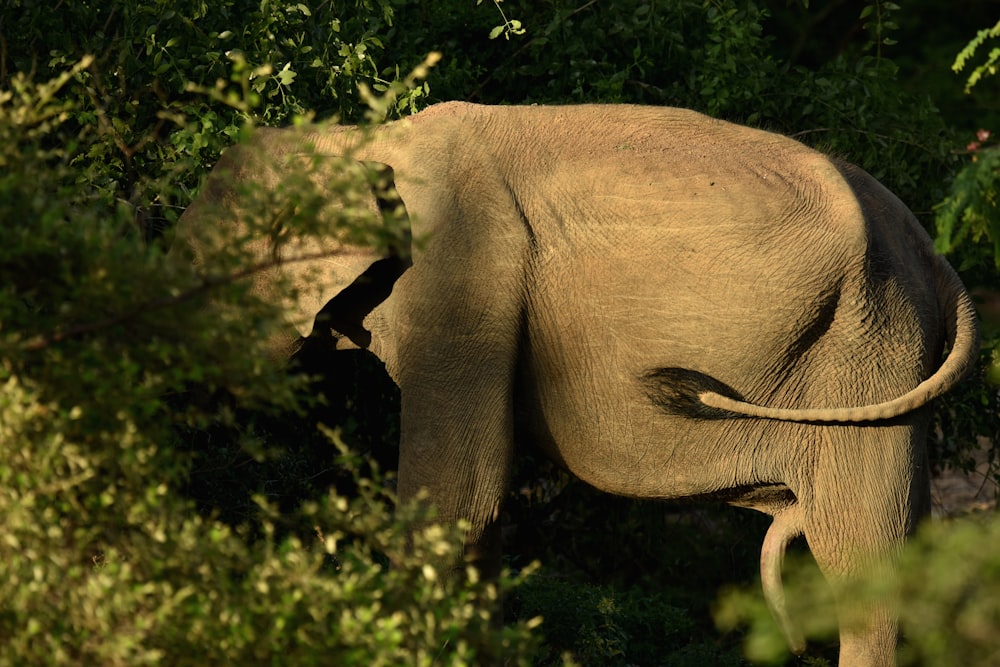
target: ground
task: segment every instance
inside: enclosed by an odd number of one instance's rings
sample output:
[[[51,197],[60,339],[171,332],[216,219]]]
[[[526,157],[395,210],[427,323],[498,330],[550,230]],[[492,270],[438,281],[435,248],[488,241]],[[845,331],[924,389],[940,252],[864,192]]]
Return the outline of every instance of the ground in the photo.
[[[974,511],[984,511],[996,508],[998,486],[990,469],[990,449],[986,441],[975,454],[976,470],[970,473],[954,470],[944,471],[933,478],[931,488],[932,493],[933,513],[934,517],[951,517]]]

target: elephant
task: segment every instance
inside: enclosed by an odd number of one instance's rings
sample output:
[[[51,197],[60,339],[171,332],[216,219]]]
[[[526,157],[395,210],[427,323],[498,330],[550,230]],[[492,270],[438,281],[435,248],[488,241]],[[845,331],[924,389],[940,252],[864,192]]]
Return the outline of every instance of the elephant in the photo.
[[[686,109],[624,105],[492,106],[447,102],[372,128],[333,125],[257,130],[248,141],[227,150],[178,224],[178,252],[209,272],[218,247],[253,212],[243,199],[246,185],[256,184],[272,192],[307,163],[320,166],[312,178],[320,184],[352,169],[371,175],[368,209],[387,217],[395,210],[407,229],[381,252],[319,235],[296,245],[279,245],[271,234],[254,241],[260,262],[253,287],[285,311],[290,333],[275,337],[273,350],[286,350],[301,337],[327,337],[340,348],[366,348],[378,355],[402,394],[398,498],[423,498],[437,508],[439,521],[468,520],[467,549],[488,566],[499,562],[499,517],[517,443],[529,442],[581,480],[603,491],[638,498],[719,500],[772,515],[760,556],[764,594],[795,652],[805,646],[785,607],[780,565],[789,541],[803,535],[843,612],[845,587],[873,563],[892,560],[929,507],[928,404],[960,383],[975,365],[979,349],[976,311],[960,280],[904,204],[865,171],[780,135],[725,122]],[[898,623],[890,604],[840,616],[840,666],[894,665]],[[316,209],[315,216],[334,216],[344,205],[339,193]],[[297,288],[282,293],[278,278]]]

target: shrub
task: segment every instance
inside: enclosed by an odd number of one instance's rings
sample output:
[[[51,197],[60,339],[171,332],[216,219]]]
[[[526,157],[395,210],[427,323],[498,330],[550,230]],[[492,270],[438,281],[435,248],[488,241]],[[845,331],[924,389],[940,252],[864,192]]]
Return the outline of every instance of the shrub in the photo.
[[[897,603],[903,639],[898,657],[899,665],[968,665],[977,667],[995,664],[997,659],[996,637],[1000,629],[1000,609],[995,592],[1000,586],[1000,571],[995,556],[1000,544],[1000,522],[994,514],[988,513],[947,521],[926,523],[902,553],[898,575],[893,576],[877,571],[852,589],[849,595],[853,609],[863,610],[872,600],[892,600]],[[786,577],[791,616],[801,624],[809,636],[822,642],[836,636],[836,619],[829,611],[829,591],[811,560],[800,559],[791,561]],[[740,621],[751,624],[747,644],[748,655],[759,660],[782,660],[787,654],[784,641],[756,592],[729,592],[720,608],[719,620],[726,627]]]
[[[134,211],[103,196],[81,160],[103,138],[74,122],[80,111],[66,87],[91,64],[85,60],[51,82],[33,83],[18,75],[0,99],[0,371],[0,509],[6,524],[0,544],[0,665],[73,665],[232,664],[471,665],[502,656],[513,664],[529,664],[531,619],[503,630],[491,621],[498,586],[480,581],[474,570],[451,576],[462,556],[459,532],[428,527],[412,508],[394,508],[392,493],[377,469],[371,478],[355,477],[352,498],[330,491],[285,512],[259,492],[247,516],[231,525],[195,511],[194,503],[178,491],[187,484],[194,454],[180,441],[190,428],[229,424],[253,456],[263,460],[281,442],[254,444],[254,425],[233,423],[242,410],[297,410],[305,380],[268,361],[263,339],[278,322],[273,307],[257,301],[237,280],[209,280],[130,233]],[[330,431],[331,459],[349,472],[360,466]],[[223,402],[204,401],[205,393],[226,396]]]
[[[544,619],[537,632],[541,636],[546,653],[540,659],[540,664],[554,664],[566,653],[583,666],[621,666],[632,665],[674,667],[711,664],[719,667],[743,665],[737,647],[691,642],[698,634],[687,610],[668,605],[659,591],[649,594],[636,589],[620,589],[582,584],[537,574],[512,593],[508,608],[515,618],[525,619],[539,616]]]

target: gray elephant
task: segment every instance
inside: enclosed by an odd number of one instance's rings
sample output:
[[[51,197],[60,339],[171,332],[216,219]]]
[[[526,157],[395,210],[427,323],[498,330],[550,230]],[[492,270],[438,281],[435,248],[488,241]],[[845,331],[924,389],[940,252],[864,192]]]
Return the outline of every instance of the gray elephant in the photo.
[[[290,175],[319,159],[321,180],[359,163],[382,175],[370,208],[390,212],[395,184],[417,244],[401,236],[385,255],[323,239],[279,247],[262,237],[257,248],[268,270],[255,273],[258,290],[282,303],[296,332],[274,346],[282,349],[296,336],[335,336],[340,346],[365,346],[380,356],[402,393],[399,496],[406,501],[423,489],[444,520],[467,518],[469,549],[496,563],[499,509],[507,491],[515,440],[529,440],[579,478],[604,491],[638,498],[713,498],[773,515],[762,551],[763,591],[796,650],[803,646],[785,611],[779,569],[787,542],[802,534],[835,593],[873,561],[892,557],[929,507],[927,452],[928,402],[955,386],[974,365],[979,345],[974,307],[957,277],[904,204],[866,173],[776,134],[725,123],[687,110],[628,106],[494,107],[449,102],[367,132],[347,127],[256,131],[249,143],[228,150],[178,227],[200,264],[211,265],[215,244],[225,243],[227,224],[243,224],[242,185],[260,182],[272,192]],[[873,607],[862,618],[842,616],[840,666],[893,665],[898,626],[890,607]],[[272,287],[277,276],[289,277],[299,290],[278,295]],[[315,215],[335,214],[343,202],[332,201]]]

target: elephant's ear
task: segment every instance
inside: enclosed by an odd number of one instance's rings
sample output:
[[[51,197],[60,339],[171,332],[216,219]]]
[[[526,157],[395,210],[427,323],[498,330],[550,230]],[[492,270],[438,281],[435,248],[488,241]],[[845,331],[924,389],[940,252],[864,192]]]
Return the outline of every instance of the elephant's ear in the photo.
[[[364,319],[391,294],[394,284],[412,264],[412,237],[409,215],[396,189],[393,169],[389,165],[375,162],[362,162],[368,177],[368,181],[387,230],[398,230],[402,232],[388,239],[386,256],[371,263],[357,278],[328,301],[316,316],[312,331],[321,334],[332,331],[346,337],[359,347],[367,348],[371,341],[371,334],[363,325]]]

